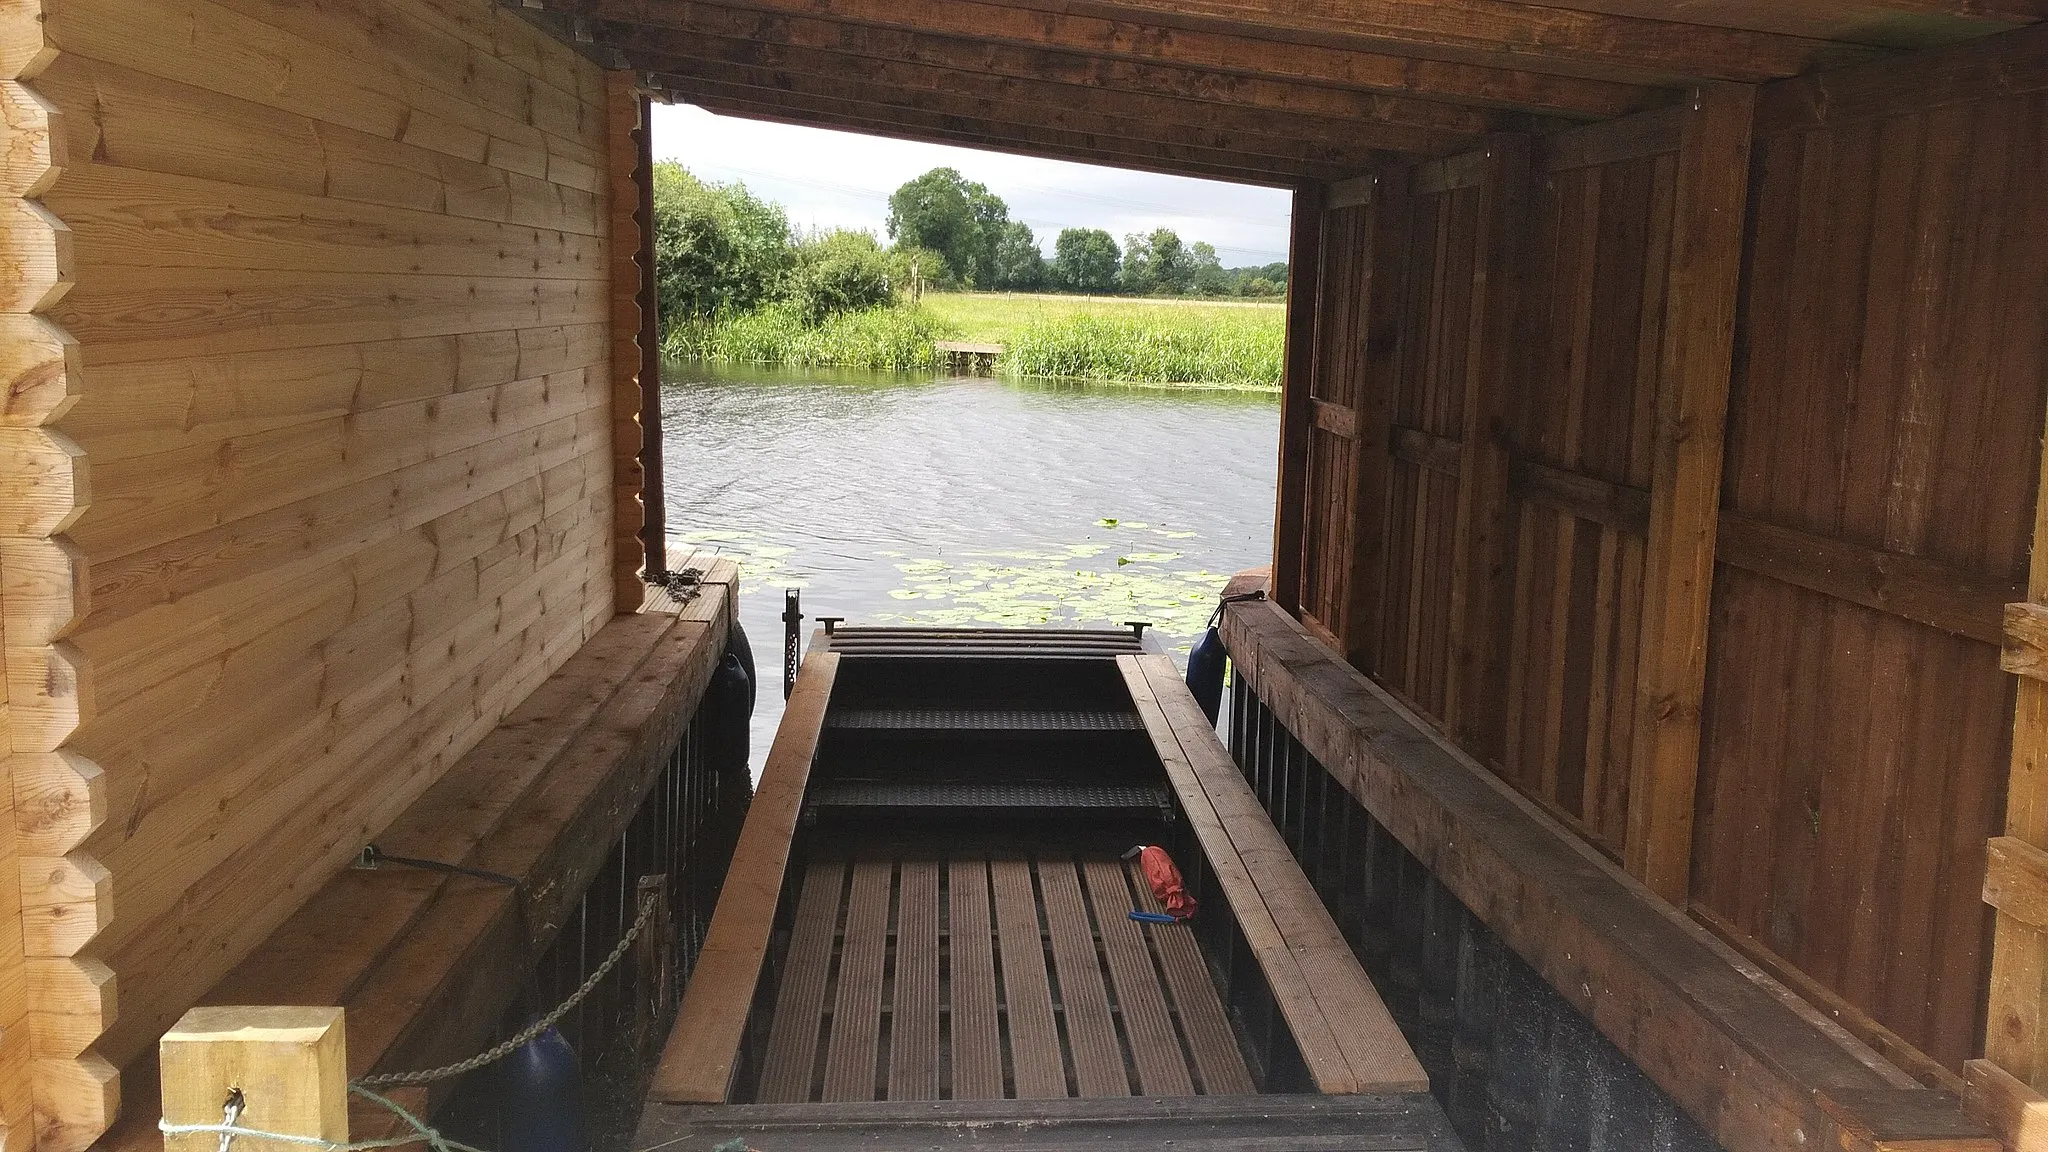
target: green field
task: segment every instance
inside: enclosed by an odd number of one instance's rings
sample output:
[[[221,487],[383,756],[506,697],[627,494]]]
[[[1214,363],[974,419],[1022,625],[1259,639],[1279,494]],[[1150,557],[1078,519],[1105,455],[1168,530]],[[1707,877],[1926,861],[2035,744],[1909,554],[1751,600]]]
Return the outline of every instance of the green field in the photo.
[[[927,293],[921,302],[925,308],[960,332],[960,340],[1008,344],[1021,330],[1036,323],[1081,315],[1137,319],[1212,320],[1233,326],[1249,323],[1279,331],[1284,327],[1284,308],[1279,302],[1228,300],[1173,299],[1004,293]]]

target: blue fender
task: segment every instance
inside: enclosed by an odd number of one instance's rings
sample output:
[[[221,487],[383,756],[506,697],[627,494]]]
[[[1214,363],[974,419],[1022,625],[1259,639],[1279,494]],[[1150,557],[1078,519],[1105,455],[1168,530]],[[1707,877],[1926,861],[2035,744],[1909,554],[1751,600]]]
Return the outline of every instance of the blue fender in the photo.
[[[1217,628],[1211,626],[1193,648],[1187,663],[1186,680],[1189,688],[1212,725],[1216,722],[1219,714],[1227,654]]]

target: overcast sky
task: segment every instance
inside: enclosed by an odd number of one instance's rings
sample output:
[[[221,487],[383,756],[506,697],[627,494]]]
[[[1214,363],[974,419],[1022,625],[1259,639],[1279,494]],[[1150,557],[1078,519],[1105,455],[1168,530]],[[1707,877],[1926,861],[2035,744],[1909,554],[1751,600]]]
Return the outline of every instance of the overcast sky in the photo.
[[[1190,243],[1203,239],[1215,246],[1225,267],[1257,265],[1286,259],[1289,193],[1280,190],[1161,175],[717,116],[693,106],[654,106],[654,149],[658,160],[676,160],[702,178],[721,182],[740,181],[761,197],[784,205],[794,227],[867,229],[886,240],[887,198],[898,186],[932,168],[947,165],[984,184],[1008,204],[1011,218],[1029,224],[1049,257],[1057,232],[1064,227],[1101,227],[1121,241],[1126,234],[1166,225]]]

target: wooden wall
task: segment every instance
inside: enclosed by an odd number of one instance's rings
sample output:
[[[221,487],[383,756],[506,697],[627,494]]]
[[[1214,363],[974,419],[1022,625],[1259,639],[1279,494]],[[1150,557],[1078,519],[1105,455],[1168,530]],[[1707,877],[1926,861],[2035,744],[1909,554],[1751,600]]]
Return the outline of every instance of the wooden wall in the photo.
[[[1998,833],[2009,782],[2027,809],[2013,834],[2048,849],[2038,747],[2048,747],[2048,706],[2026,751],[2010,744],[2015,683],[2000,667],[2003,605],[2025,599],[2048,380],[2048,54],[2039,28],[1898,61],[1764,86],[1705,87],[1677,106],[1532,141],[1498,138],[1465,157],[1381,172],[1324,211],[1316,358],[1286,402],[1317,430],[1301,463],[1301,556],[1276,566],[1276,599],[1529,797],[1914,1073],[1947,1086],[1982,1047],[1989,964],[1985,839]],[[2023,1078],[2048,1079],[2041,1009],[2048,912],[2013,921],[2007,1049]],[[2007,871],[2040,876],[2005,906],[2048,908],[2048,852]],[[2048,668],[2048,654],[2030,649],[2008,661]]]
[[[2048,372],[2043,318],[2048,304],[2048,96],[1979,94],[1947,100],[1932,86],[1893,98],[1837,101],[1820,115],[1788,88],[1760,109],[1745,338],[1731,401],[1694,860],[1694,897],[1713,914],[1952,1068],[1978,1052],[1986,971],[1985,842],[2002,814],[2014,689],[1998,662],[2003,604],[2023,599]]]
[[[614,612],[614,389],[606,82],[598,68],[486,0],[150,0],[22,0],[0,9],[7,115],[7,284],[0,548],[19,875],[0,907],[24,903],[25,966],[0,951],[0,1062],[7,1148],[29,1147],[17,1076],[25,1001],[34,1066],[34,1122],[42,1149],[83,1148],[116,1104],[114,1068],[152,1047],[160,1031]]]

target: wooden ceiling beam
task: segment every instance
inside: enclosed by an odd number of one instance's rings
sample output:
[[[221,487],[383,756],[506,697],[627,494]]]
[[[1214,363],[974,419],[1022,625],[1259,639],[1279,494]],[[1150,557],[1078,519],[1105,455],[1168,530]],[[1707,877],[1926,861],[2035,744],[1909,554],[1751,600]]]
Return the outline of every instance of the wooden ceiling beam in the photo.
[[[578,17],[686,30],[705,10],[738,9],[764,16],[887,29],[1247,77],[1603,120],[1669,103],[1674,94],[1654,87],[1553,75],[1498,66],[1471,66],[1371,51],[1290,43],[1194,29],[1173,29],[1090,14],[1036,11],[984,0],[724,0],[506,0]]]
[[[963,85],[1031,88],[1045,98],[1071,99],[1061,85],[1138,101],[1183,123],[1199,123],[1215,114],[1213,106],[1271,114],[1272,129],[1300,135],[1340,130],[1355,122],[1383,123],[1476,135],[1493,131],[1530,129],[1533,117],[1457,103],[1312,85],[881,28],[694,4],[671,9],[683,26],[630,25],[591,20],[595,40],[636,59],[660,56],[682,58],[711,52],[723,59],[837,75],[855,74],[871,78],[918,69],[943,69],[936,83],[960,91]]]
[[[1305,140],[1229,129],[1163,124],[1140,117],[1087,108],[899,88],[867,82],[780,72],[770,69],[698,59],[689,63],[689,71],[651,70],[682,92],[720,94],[769,106],[788,98],[798,102],[792,106],[844,111],[874,120],[911,112],[975,121],[990,126],[991,137],[1006,131],[1042,130],[1084,136],[1111,150],[1127,143],[1199,149],[1220,159],[1237,157],[1249,168],[1360,170],[1392,151],[1415,151],[1414,147],[1390,148],[1387,139],[1407,140],[1414,130],[1388,129],[1400,136],[1375,139],[1365,131],[1343,140]],[[1437,143],[1455,143],[1455,137]]]
[[[1710,5],[1686,4],[1682,18],[1689,23],[1896,49],[1921,49],[1954,43],[2048,19],[2048,0],[1715,0]],[[1662,19],[1671,18],[1674,7],[1670,0],[1546,0],[1551,6],[1610,15]]]
[[[951,144],[999,152],[1112,167],[1276,187],[1293,187],[1311,181],[1339,179],[1356,173],[1348,169],[1261,166],[1252,158],[1203,149],[1138,142],[1105,142],[1077,133],[1015,127],[905,109],[882,118],[830,101],[790,98],[767,103],[711,85],[656,75],[655,83],[677,101],[690,103],[722,115],[808,127],[826,128],[897,139]]]
[[[1401,55],[1666,86],[1709,80],[1759,82],[1869,59],[1880,53],[1867,47],[1824,40],[1499,0],[1247,0],[1004,0],[1009,5],[1036,12],[1077,12],[1171,29],[1200,29]]]
[[[1094,118],[1091,132],[1113,122],[1135,137],[1170,141],[1222,132],[1241,134],[1246,150],[1288,156],[1329,145],[1439,155],[1469,147],[1493,127],[1485,116],[1447,105],[1439,123],[1420,125],[1367,120],[1345,121],[963,72],[949,69],[713,37],[695,37],[689,57],[624,50],[634,68],[674,75],[704,74],[754,85],[782,89],[805,87],[819,93],[847,91],[842,85],[861,85],[891,103],[910,102],[910,93],[971,102],[976,109],[1001,104],[1026,122],[1046,121],[1071,113]]]

